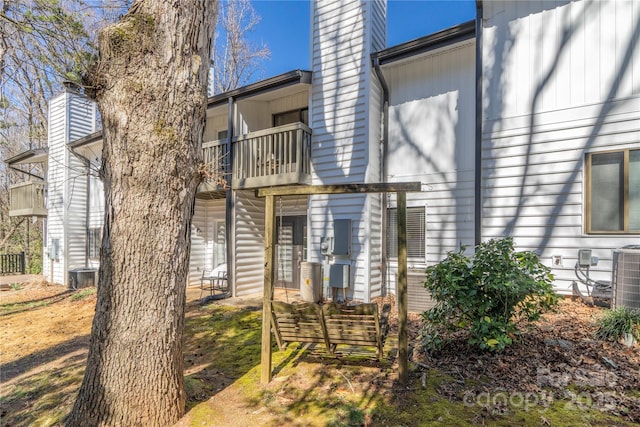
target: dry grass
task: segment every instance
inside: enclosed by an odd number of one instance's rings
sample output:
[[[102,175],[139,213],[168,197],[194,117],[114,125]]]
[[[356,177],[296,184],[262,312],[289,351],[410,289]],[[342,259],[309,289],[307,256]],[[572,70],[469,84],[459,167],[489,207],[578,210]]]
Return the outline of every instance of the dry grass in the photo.
[[[227,425],[252,426],[445,425],[632,425],[633,403],[640,401],[640,392],[627,389],[625,384],[637,384],[639,377],[637,348],[630,350],[618,345],[593,341],[588,328],[599,311],[566,301],[560,313],[539,324],[536,332],[510,353],[501,355],[461,354],[465,347],[453,348],[454,353],[419,358],[413,365],[408,385],[397,383],[393,334],[388,340],[385,360],[379,363],[373,359],[374,352],[343,349],[340,358],[330,357],[321,346],[308,347],[291,346],[285,351],[273,351],[275,378],[267,387],[259,384],[261,310],[259,300],[228,306],[217,302],[202,307],[196,299],[200,290],[189,290],[185,335],[185,374],[188,397],[187,413],[177,426]],[[68,293],[41,282],[0,293],[1,409],[1,426],[57,425],[61,423],[71,407],[82,378],[96,294],[84,290]],[[593,343],[619,365],[618,370],[606,367],[590,353],[574,360],[589,367],[597,362],[610,379],[614,375],[619,379],[616,386],[592,386],[573,382],[537,385],[537,389],[520,389],[526,381],[506,381],[519,375],[525,365],[518,354],[529,355],[528,367],[536,354],[560,351],[555,346],[541,343],[541,339],[565,339],[583,353]],[[573,356],[548,366],[549,372],[559,374],[579,367],[566,362]],[[629,400],[596,400],[607,394],[626,395]],[[418,327],[415,316],[412,331],[415,337]],[[549,363],[550,358],[542,358],[539,363]],[[505,384],[515,384],[513,389],[505,389]],[[622,367],[632,373],[622,375]],[[500,372],[504,373],[503,380],[497,381]]]

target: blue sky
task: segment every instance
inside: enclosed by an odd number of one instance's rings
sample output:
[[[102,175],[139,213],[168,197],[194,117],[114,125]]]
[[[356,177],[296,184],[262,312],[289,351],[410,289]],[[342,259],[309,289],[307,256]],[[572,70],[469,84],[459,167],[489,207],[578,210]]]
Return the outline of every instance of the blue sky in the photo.
[[[271,59],[264,62],[262,72],[252,80],[258,80],[296,69],[309,69],[310,3],[305,0],[252,0],[253,6],[262,19],[250,37],[253,42],[265,42],[271,51]],[[461,0],[387,0],[387,47],[392,46],[415,39],[475,18],[475,1]]]

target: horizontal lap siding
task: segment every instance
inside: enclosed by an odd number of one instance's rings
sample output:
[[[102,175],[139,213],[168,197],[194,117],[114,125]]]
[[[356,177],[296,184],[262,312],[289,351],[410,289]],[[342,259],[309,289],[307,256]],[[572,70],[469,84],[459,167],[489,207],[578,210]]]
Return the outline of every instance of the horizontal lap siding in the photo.
[[[370,53],[384,48],[384,27],[386,8],[384,2],[353,0],[338,2],[313,2],[312,56],[313,86],[311,92],[310,120],[313,131],[312,150],[313,185],[376,182],[380,180],[378,141],[380,136],[379,123],[380,89],[371,85],[372,72],[370,64]],[[319,249],[321,237],[333,235],[333,219],[352,219],[352,254],[341,262],[348,262],[352,265],[350,297],[361,300],[369,300],[372,291],[376,296],[380,291],[379,263],[380,229],[380,195],[349,195],[345,196],[312,196],[309,203],[310,227],[310,260],[322,260]]]
[[[89,263],[87,251],[87,224],[89,204],[88,194],[89,172],[85,160],[74,155],[65,147],[67,154],[65,207],[66,211],[66,238],[65,242],[67,270],[89,267]],[[92,133],[96,130],[96,105],[83,96],[67,93],[68,122],[67,137],[65,144],[78,139]]]
[[[441,261],[448,252],[456,250],[462,245],[472,247],[474,243],[475,155],[474,127],[475,123],[475,44],[473,40],[464,42],[385,67],[384,72],[390,86],[391,104],[389,115],[389,173],[391,181],[419,181],[423,183],[423,192],[407,194],[407,207],[426,207],[426,240],[425,259],[408,259],[408,268],[422,271],[427,266]],[[397,270],[397,259],[391,259],[389,270],[390,290],[394,290]],[[395,197],[391,197],[390,207],[396,207]]]
[[[64,92],[51,100],[49,104],[49,114],[48,139],[49,153],[47,177],[47,204],[48,210],[46,251],[51,244],[52,239],[59,239],[59,261],[53,261],[53,277],[51,277],[51,263],[45,251],[43,269],[46,277],[55,283],[68,284],[68,269],[90,267],[86,255],[87,221],[87,211],[88,207],[87,190],[88,177],[85,162],[72,154],[66,146],[69,142],[96,131],[96,109],[94,103],[81,96],[71,92]]]
[[[264,255],[265,205],[264,198],[256,198],[253,191],[234,191],[235,216],[234,235],[235,246],[234,251],[235,281],[235,297],[263,291],[264,279]]]
[[[637,244],[638,236],[622,235],[589,235],[584,233],[584,160],[587,153],[613,149],[640,148],[640,44],[629,44],[637,35],[640,4],[630,1],[604,2],[521,2],[487,2],[485,9],[484,48],[484,71],[485,115],[482,138],[482,234],[484,240],[512,235],[518,250],[535,250],[546,265],[551,266],[552,255],[562,256],[562,266],[551,268],[556,277],[556,288],[561,292],[570,292],[579,248],[591,248],[594,256],[599,257],[599,265],[591,269],[592,278],[610,281],[612,250],[628,244]]]
[[[52,239],[59,239],[61,252],[64,247],[64,201],[65,179],[65,165],[66,149],[65,145],[67,120],[66,119],[66,108],[67,95],[63,94],[52,99],[49,104],[48,131],[48,141],[49,149],[47,179],[48,183],[47,194],[47,207],[48,211],[47,224],[48,229],[46,246],[50,246]],[[65,279],[63,257],[62,253],[59,261],[50,261],[45,252],[44,257],[43,269],[46,277],[54,283],[63,284]],[[51,263],[53,263],[53,278],[49,277],[51,273]]]
[[[200,285],[200,280],[203,270],[210,270],[217,266],[214,265],[215,235],[216,231],[215,227],[216,221],[225,221],[225,199],[205,200],[207,199],[196,199],[194,214],[192,221],[191,240],[191,251],[190,255],[188,283],[189,286]]]

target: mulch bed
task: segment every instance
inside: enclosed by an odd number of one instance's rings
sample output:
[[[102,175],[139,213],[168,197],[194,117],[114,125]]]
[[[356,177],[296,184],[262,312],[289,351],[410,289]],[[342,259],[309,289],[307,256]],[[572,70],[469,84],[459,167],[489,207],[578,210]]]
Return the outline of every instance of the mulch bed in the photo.
[[[433,354],[421,350],[418,339],[421,326],[420,315],[410,315],[409,337],[414,349],[410,353],[413,361],[428,375],[429,369],[437,369],[450,378],[442,382],[438,390],[439,394],[451,400],[468,400],[503,393],[516,399],[534,398],[537,403],[544,403],[540,399],[567,401],[621,416],[631,422],[640,422],[640,346],[628,347],[621,343],[607,342],[595,339],[596,321],[604,312],[602,308],[588,306],[581,302],[567,298],[561,300],[557,312],[548,314],[522,334],[520,339],[501,353],[484,352],[469,346],[464,335],[454,336],[451,342],[443,351]],[[392,319],[392,328],[397,328],[397,317]]]

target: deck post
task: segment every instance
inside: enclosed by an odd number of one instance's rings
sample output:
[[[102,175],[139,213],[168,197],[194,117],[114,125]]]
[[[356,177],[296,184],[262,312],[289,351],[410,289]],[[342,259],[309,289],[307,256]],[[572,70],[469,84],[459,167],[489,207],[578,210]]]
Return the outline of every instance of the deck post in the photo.
[[[398,316],[398,346],[399,368],[399,379],[401,383],[407,383],[408,379],[408,335],[407,331],[408,325],[407,265],[407,246],[406,223],[406,192],[397,192],[397,216],[398,258],[398,277],[397,292]]]
[[[272,378],[272,358],[271,325],[271,302],[273,298],[275,273],[274,266],[273,252],[275,241],[275,198],[272,194],[265,198],[265,228],[264,245],[265,249],[264,274],[263,308],[262,325],[261,356],[261,383],[266,384],[270,382]]]

